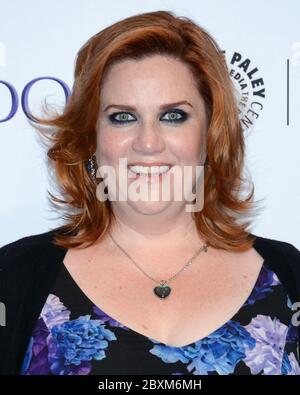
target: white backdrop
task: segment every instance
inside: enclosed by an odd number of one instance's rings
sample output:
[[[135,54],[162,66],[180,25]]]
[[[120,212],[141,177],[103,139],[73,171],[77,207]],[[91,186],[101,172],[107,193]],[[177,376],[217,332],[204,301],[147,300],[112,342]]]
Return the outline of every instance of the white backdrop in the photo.
[[[11,119],[0,123],[0,174],[1,184],[0,207],[0,246],[24,236],[45,232],[62,223],[47,201],[47,189],[51,189],[46,167],[45,154],[21,107],[21,96],[25,85],[36,77],[51,76],[62,80],[72,89],[75,54],[89,37],[109,25],[128,16],[147,11],[164,10],[174,11],[178,15],[188,16],[205,28],[213,35],[225,53],[226,58],[232,69],[232,77],[240,75],[239,80],[244,79],[245,87],[236,82],[244,98],[250,97],[245,112],[255,100],[262,106],[254,125],[245,129],[247,149],[246,163],[255,185],[255,199],[265,198],[264,209],[255,220],[251,229],[255,234],[289,242],[300,248],[300,212],[299,208],[300,196],[299,174],[300,156],[299,148],[300,144],[300,23],[298,18],[300,14],[300,2],[296,0],[263,2],[256,0],[250,2],[213,0],[159,1],[152,0],[147,2],[114,0],[108,2],[100,0],[71,0],[44,2],[34,0],[20,1],[14,0],[6,1],[0,0],[0,80],[12,85],[18,94],[19,104],[17,111]],[[40,103],[47,96],[48,102],[64,106],[64,95],[62,89],[52,80],[44,80],[35,84],[30,91],[29,100],[31,110],[40,116]],[[0,83],[0,120],[5,119],[11,110],[12,101],[6,84]],[[261,90],[265,97],[254,95]],[[241,54],[241,60],[237,60],[237,54]],[[230,64],[233,56],[237,61]]]

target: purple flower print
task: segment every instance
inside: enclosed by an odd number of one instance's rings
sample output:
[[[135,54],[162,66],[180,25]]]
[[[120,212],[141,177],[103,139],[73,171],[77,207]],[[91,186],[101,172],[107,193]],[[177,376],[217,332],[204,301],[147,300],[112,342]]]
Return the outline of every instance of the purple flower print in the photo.
[[[51,373],[50,368],[48,361],[48,348],[47,339],[50,333],[42,318],[39,318],[37,324],[34,329],[29,346],[27,350],[25,361],[22,367],[21,374],[32,375],[37,374],[41,374],[46,375]]]
[[[44,321],[47,327],[48,327],[50,331],[54,325],[65,323],[63,322],[69,321],[70,317],[70,312],[63,304],[58,297],[52,294],[50,294],[47,299],[43,308],[40,316]]]
[[[272,320],[271,317],[262,315],[257,315],[245,328],[256,341],[255,347],[251,349],[246,346],[246,356],[244,360],[245,364],[250,368],[252,374],[258,374],[262,372],[266,375],[281,375],[281,367],[284,354],[285,341],[288,331],[288,327],[276,318]]]
[[[273,291],[272,287],[273,287],[280,284],[280,282],[276,274],[272,271],[263,266],[260,273],[254,288],[251,293],[250,297],[247,300],[244,305],[251,305],[255,303],[255,301],[260,300],[266,297],[266,294],[271,292]]]

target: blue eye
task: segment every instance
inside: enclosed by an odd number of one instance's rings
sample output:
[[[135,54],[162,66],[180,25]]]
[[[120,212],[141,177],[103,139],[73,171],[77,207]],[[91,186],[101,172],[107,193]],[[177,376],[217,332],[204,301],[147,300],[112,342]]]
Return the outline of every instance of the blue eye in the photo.
[[[164,114],[170,116],[167,118],[162,118],[160,119],[169,123],[181,123],[185,121],[188,117],[188,114],[184,111],[177,109],[173,109],[175,110],[170,110]],[[127,124],[132,122],[136,119],[133,116],[130,120],[131,114],[128,112],[115,112],[110,115],[109,116],[110,121],[114,124]]]

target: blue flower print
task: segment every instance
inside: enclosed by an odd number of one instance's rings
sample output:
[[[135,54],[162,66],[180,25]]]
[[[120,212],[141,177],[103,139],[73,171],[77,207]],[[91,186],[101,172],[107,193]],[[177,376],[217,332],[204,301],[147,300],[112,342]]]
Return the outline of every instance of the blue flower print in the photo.
[[[253,348],[255,345],[255,341],[251,336],[249,332],[237,322],[231,320],[208,336],[192,345],[181,347],[173,347],[156,344],[149,352],[161,358],[164,362],[171,363],[179,361],[187,364],[188,371],[193,371],[193,375],[206,375],[214,371],[221,375],[229,374],[233,372],[237,363],[245,357],[245,347]]]
[[[105,350],[108,346],[108,341],[116,340],[115,334],[111,331],[105,328],[102,321],[98,320],[91,320],[89,315],[82,316],[75,320],[69,321],[62,324],[54,326],[51,331],[52,337],[49,342],[49,360],[53,374],[62,374],[62,370],[65,374],[72,374],[72,369],[71,365],[80,366],[85,362],[91,361],[92,359],[99,360],[105,358]],[[85,370],[89,370],[89,364],[84,364],[83,367]],[[82,372],[80,374],[88,374]]]

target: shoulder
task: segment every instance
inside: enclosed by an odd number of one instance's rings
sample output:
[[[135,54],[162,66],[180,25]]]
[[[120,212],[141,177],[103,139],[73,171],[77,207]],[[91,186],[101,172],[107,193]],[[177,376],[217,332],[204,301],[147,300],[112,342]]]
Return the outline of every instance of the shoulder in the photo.
[[[51,250],[56,250],[60,248],[53,244],[53,235],[55,232],[59,232],[60,228],[56,228],[49,231],[37,234],[26,236],[19,239],[13,241],[5,245],[0,248],[0,273],[2,274],[11,269],[22,264],[32,264],[37,261],[40,257]]]
[[[273,258],[285,260],[289,260],[291,259],[299,265],[300,265],[300,252],[298,248],[294,245],[286,241],[275,239],[254,235],[255,237],[254,248],[258,250],[262,255],[271,255]]]
[[[276,273],[291,299],[291,300],[298,301],[300,297],[300,252],[298,248],[289,242],[254,235],[256,238],[253,246],[260,254],[265,259],[266,265]]]

